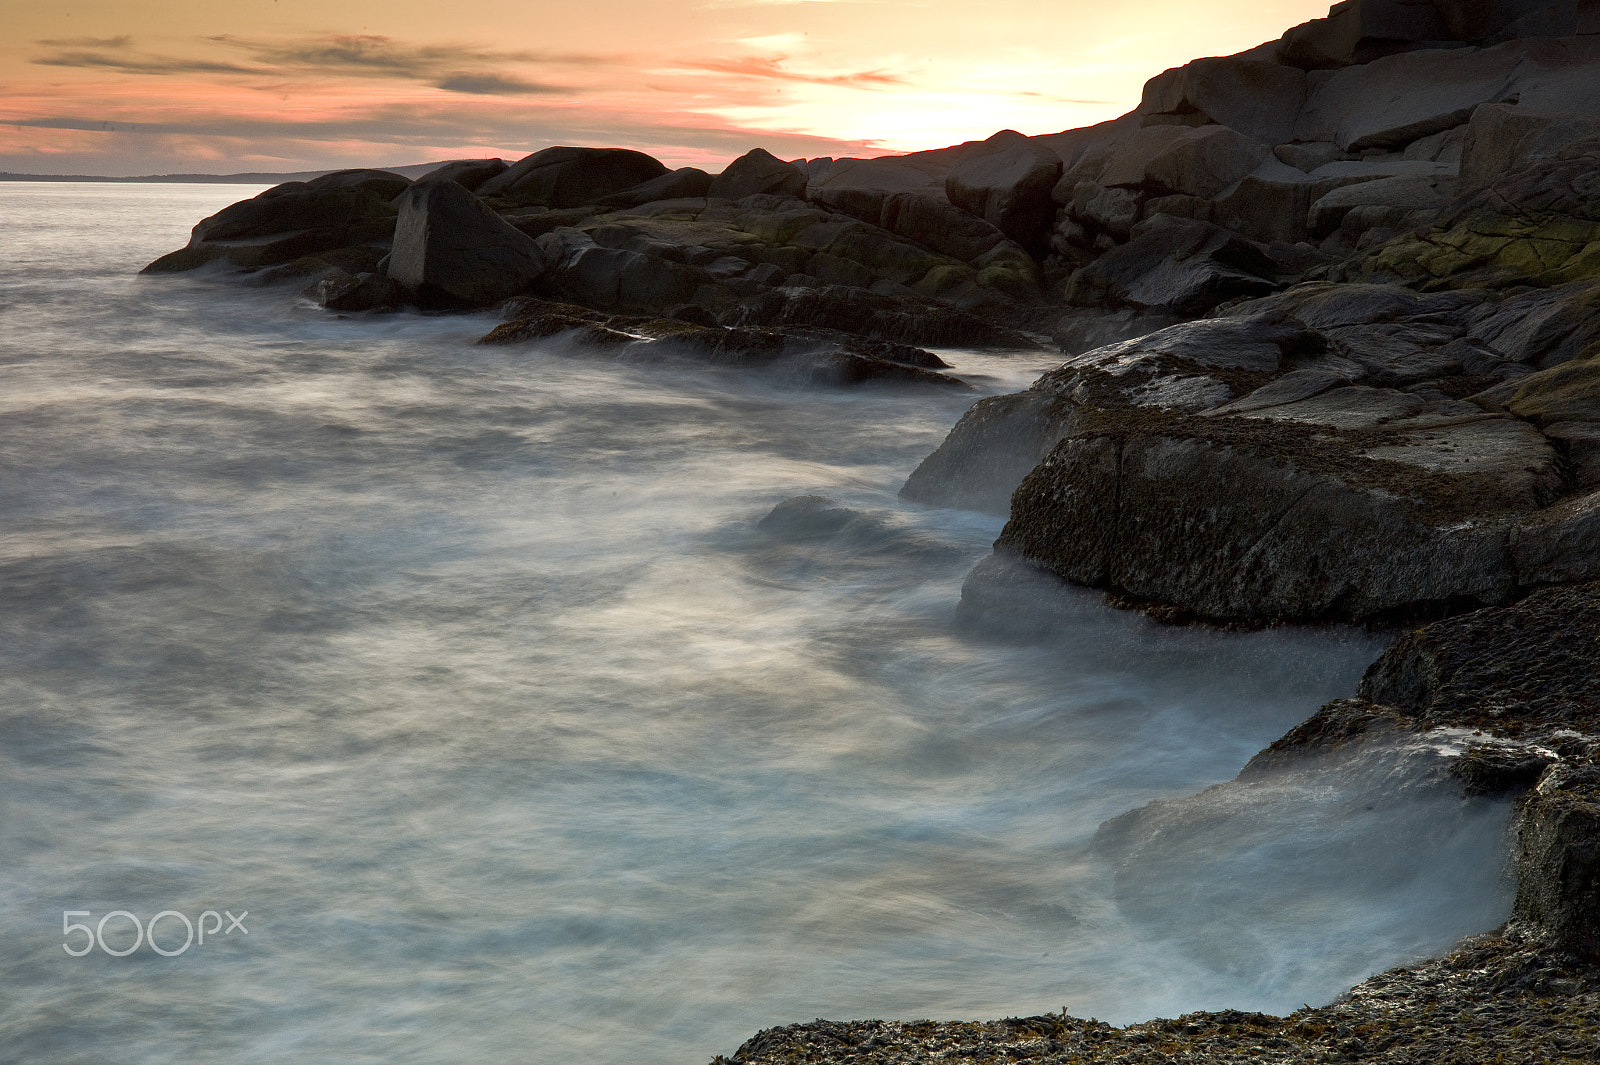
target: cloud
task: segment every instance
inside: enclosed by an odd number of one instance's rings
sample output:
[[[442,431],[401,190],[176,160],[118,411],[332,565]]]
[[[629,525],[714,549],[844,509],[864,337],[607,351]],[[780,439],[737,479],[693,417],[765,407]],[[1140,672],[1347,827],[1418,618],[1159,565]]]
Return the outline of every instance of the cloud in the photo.
[[[210,40],[247,51],[258,62],[294,72],[320,71],[360,76],[403,77],[432,81],[463,71],[489,77],[506,64],[561,65],[600,65],[618,62],[615,57],[586,54],[521,51],[502,52],[455,44],[415,46],[381,35],[345,35],[287,42],[252,41],[221,35]],[[507,78],[510,84],[525,84],[514,78]]]
[[[454,92],[483,95],[560,94],[574,91],[566,88],[539,84],[493,74],[464,74],[450,76],[437,82],[435,87]]]
[[[37,42],[57,50],[32,59],[36,65],[105,70],[141,75],[216,74],[285,79],[302,78],[309,74],[418,81],[447,91],[483,95],[559,94],[576,92],[570,87],[535,81],[519,75],[518,68],[533,65],[591,66],[621,62],[618,58],[587,54],[497,51],[456,44],[415,46],[382,35],[346,35],[283,41],[246,40],[227,36],[206,37],[203,43],[213,49],[220,46],[242,56],[244,63],[224,58],[174,57],[130,50],[130,37],[59,39]]]
[[[167,75],[187,73],[219,73],[259,75],[271,72],[228,63],[148,55],[121,55],[87,51],[65,51],[33,59],[33,64],[42,65],[94,69],[110,69],[128,73],[155,75]]]
[[[780,56],[775,58],[752,57],[724,60],[708,60],[679,62],[678,66],[689,69],[751,77],[812,84],[839,86],[866,89],[875,89],[905,85],[905,77],[880,70],[858,72],[836,75],[815,75],[784,69],[782,64],[788,58]]]
[[[34,42],[42,46],[60,48],[122,48],[130,46],[133,39],[129,36],[125,35],[117,37],[105,38],[82,37],[76,38],[42,39]]]

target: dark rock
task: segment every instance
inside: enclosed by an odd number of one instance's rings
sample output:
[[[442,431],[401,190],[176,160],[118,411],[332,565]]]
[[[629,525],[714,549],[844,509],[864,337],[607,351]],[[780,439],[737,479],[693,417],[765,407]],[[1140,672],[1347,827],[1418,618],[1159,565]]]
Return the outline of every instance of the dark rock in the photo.
[[[411,179],[388,171],[358,168],[331,172],[307,182],[307,187],[314,190],[333,189],[356,189],[368,192],[382,200],[391,201],[412,184]]]
[[[610,328],[587,317],[558,313],[545,313],[521,317],[501,324],[480,339],[479,344],[500,345],[517,344],[564,335],[568,341],[579,347],[613,348],[634,342],[635,338],[623,332]]]
[[[1426,727],[1444,726],[1493,728],[1503,735],[1575,727],[1588,731],[1600,722],[1600,676],[1591,666],[1600,659],[1600,584],[1538,590],[1512,606],[1480,610],[1440,621],[1404,634],[1368,671],[1361,684],[1360,695],[1374,702],[1397,707]]]
[[[1002,131],[987,140],[982,154],[969,154],[951,168],[944,186],[950,204],[987,221],[1031,253],[1043,254],[1056,209],[1050,194],[1063,170],[1060,157],[1011,131]]]
[[[476,191],[480,196],[501,198],[521,204],[536,204],[554,207],[574,207],[594,202],[664,175],[668,169],[656,159],[638,151],[610,148],[553,147],[537,152],[515,163],[504,172],[485,181]]]
[[[437,307],[484,307],[522,292],[544,275],[547,263],[535,242],[503,220],[455,181],[417,183],[400,200],[400,213],[388,266],[388,276],[412,292],[419,305]]]
[[[1317,70],[1370,62],[1383,56],[1411,50],[1430,42],[1464,40],[1453,33],[1432,0],[1348,0],[1333,6],[1328,17],[1301,24],[1286,32],[1278,51],[1283,61],[1308,70]]]
[[[737,159],[711,181],[707,196],[738,200],[753,195],[763,194],[798,198],[803,195],[806,185],[806,174],[791,164],[779,160],[763,149],[756,148]]]
[[[307,296],[329,310],[350,312],[367,311],[394,311],[405,302],[407,292],[385,275],[370,272],[352,275],[342,270],[335,270],[331,275],[321,279],[306,292]]]
[[[1533,927],[1554,946],[1591,961],[1600,961],[1600,765],[1589,764],[1553,766],[1525,801],[1517,825],[1517,855],[1518,887],[1512,920]]]
[[[1032,348],[1035,344],[1026,336],[950,306],[919,298],[885,296],[857,287],[826,285],[819,288],[772,290],[743,301],[721,318],[726,325],[838,329],[864,337],[915,345],[978,347]]]
[[[697,168],[686,167],[666,173],[628,189],[597,199],[596,203],[609,207],[634,207],[653,202],[675,199],[704,197],[709,196],[713,178],[708,173]]]
[[[931,506],[1009,514],[1012,492],[1072,428],[1075,405],[1049,392],[1030,391],[980,400],[967,411],[936,451],[923,460],[898,493],[901,500]]]
[[[1475,109],[1469,122],[1460,165],[1459,191],[1464,193],[1478,190],[1534,161],[1550,157],[1577,141],[1591,139],[1600,133],[1600,115],[1541,110],[1502,103],[1488,103]]]
[[[1306,96],[1306,75],[1301,69],[1246,55],[1200,59],[1162,73],[1145,84],[1139,114],[1198,114],[1264,144],[1279,144],[1292,138],[1295,118]]]
[[[1187,221],[1157,228],[1112,251],[1075,273],[1066,292],[1067,301],[1080,305],[1131,306],[1142,310],[1197,317],[1233,298],[1265,294],[1277,288],[1285,267],[1270,256],[1266,247],[1206,222]]]
[[[448,162],[423,176],[419,181],[431,182],[445,180],[453,180],[470,191],[474,191],[489,180],[506,172],[510,167],[502,160],[497,158],[460,160]]]
[[[1523,565],[1507,543],[1515,523],[1547,503],[1560,485],[1555,456],[1541,438],[1513,419],[1406,417],[1403,404],[1390,424],[1370,396],[1339,389],[1313,399],[1235,418],[1175,414],[1155,408],[1084,410],[1075,429],[1022,484],[1013,497],[1012,518],[996,547],[1049,567],[1069,580],[1175,606],[1198,616],[1219,619],[1363,619],[1507,602],[1515,596]]]
[[[316,187],[307,183],[287,183],[267,190],[251,199],[238,202],[203,220],[194,227],[190,244],[248,239],[307,230],[343,230],[369,222],[392,226],[395,211],[384,198],[362,188]]]
[[[831,498],[818,495],[802,495],[785,500],[777,505],[757,523],[757,528],[767,534],[787,540],[802,540],[831,536],[843,530],[862,516],[859,512],[843,506]]]
[[[1473,744],[1452,762],[1450,772],[1462,785],[1464,795],[1499,797],[1523,792],[1534,785],[1547,768],[1559,759],[1554,752],[1536,746],[1501,742]]]
[[[1210,125],[1197,128],[1158,126],[1141,129],[1110,149],[1096,180],[1098,184],[1110,188],[1140,189],[1156,195],[1183,195],[1209,200],[1254,170],[1269,154],[1267,146],[1226,126]]]
[[[1376,275],[1398,277],[1417,286],[1432,289],[1529,285],[1549,287],[1600,276],[1600,137],[1572,143],[1553,155],[1533,161],[1484,187],[1458,198],[1426,232],[1395,240],[1379,249],[1354,272],[1354,278]]]

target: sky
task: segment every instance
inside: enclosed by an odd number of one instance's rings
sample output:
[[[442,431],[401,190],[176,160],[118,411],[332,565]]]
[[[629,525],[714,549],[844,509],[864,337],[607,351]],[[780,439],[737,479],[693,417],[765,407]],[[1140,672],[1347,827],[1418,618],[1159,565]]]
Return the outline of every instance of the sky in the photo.
[[[1243,51],[1327,10],[1327,0],[1141,0],[1137,5],[1105,0],[476,0],[461,4],[430,0],[0,0],[0,171],[118,176],[190,172],[294,171],[496,156],[512,160],[553,144],[632,147],[674,166],[695,165],[714,171],[756,145],[781,157],[874,156],[945,146],[1011,128],[1035,136],[1114,118],[1136,106],[1145,79],[1192,58]]]

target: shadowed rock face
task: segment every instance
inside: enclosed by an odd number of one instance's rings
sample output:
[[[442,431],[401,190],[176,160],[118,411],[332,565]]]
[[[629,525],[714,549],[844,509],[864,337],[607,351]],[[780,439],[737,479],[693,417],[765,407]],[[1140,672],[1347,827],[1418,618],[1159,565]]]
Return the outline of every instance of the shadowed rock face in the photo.
[[[502,173],[485,181],[476,191],[483,197],[499,197],[521,204],[535,204],[553,207],[574,207],[624,190],[664,175],[668,169],[657,160],[641,152],[613,148],[552,147],[525,157]]]
[[[419,182],[403,195],[387,272],[390,279],[410,291],[420,304],[445,307],[476,307],[491,304],[524,291],[545,273],[545,259],[535,242],[483,205],[476,197],[454,181]]]

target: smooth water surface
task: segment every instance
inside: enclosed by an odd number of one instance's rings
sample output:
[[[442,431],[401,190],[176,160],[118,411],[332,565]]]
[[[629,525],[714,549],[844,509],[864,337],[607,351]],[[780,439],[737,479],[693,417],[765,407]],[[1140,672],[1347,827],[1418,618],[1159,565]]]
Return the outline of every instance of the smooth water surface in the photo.
[[[958,624],[959,583],[1001,528],[993,517],[899,505],[896,489],[976,396],[1025,387],[1049,357],[949,353],[975,391],[815,387],[784,374],[584,358],[557,345],[475,348],[491,317],[333,317],[281,288],[242,287],[204,276],[136,277],[142,263],[181,244],[195,219],[256,190],[237,186],[0,184],[0,784],[0,1058],[38,1062],[704,1062],[762,1028],[816,1017],[995,1017],[1059,1009],[1123,1022],[1209,1006],[1287,1011],[1504,919],[1503,806],[1459,801],[1418,749],[1365,751],[1258,788],[1157,808],[1144,835],[1091,844],[1101,823],[1156,799],[1178,799],[1233,777],[1250,755],[1355,681],[1383,642],[1344,629],[1236,634],[1164,628],[1066,588],[1048,634],[1027,641]],[[63,911],[248,915],[244,927],[169,958],[149,950],[69,957]],[[776,502],[801,493],[828,494],[861,515],[834,535],[784,538],[755,527]],[[135,942],[120,916],[103,929],[112,951]],[[176,949],[183,927],[168,917],[159,942]]]

